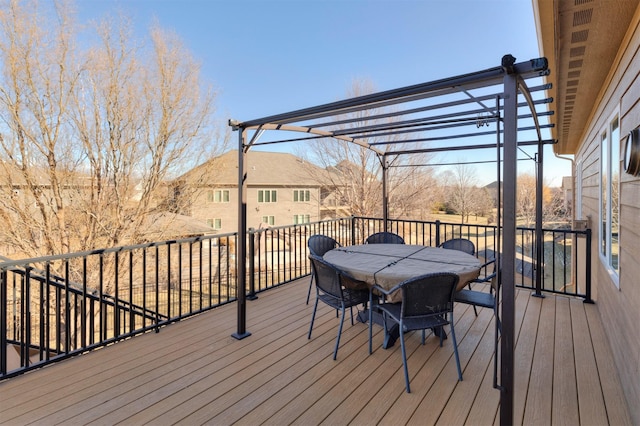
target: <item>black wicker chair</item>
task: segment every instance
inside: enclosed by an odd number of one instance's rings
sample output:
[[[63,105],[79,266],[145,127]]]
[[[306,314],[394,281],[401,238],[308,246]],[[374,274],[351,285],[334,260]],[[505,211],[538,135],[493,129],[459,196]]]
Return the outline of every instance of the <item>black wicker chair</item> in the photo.
[[[323,235],[318,234],[310,237],[308,241],[308,248],[311,255],[322,257],[328,251],[341,246],[336,240],[330,237]],[[306,303],[307,304],[309,303],[312,286],[313,286],[314,276],[313,272],[312,272],[310,281]]]
[[[354,324],[352,307],[361,304],[367,305],[370,297],[368,288],[366,283],[357,280],[324,260],[320,256],[308,255],[312,263],[317,294],[308,335],[310,340],[319,300],[330,306],[340,311],[340,323],[336,340],[333,358],[335,360],[337,356],[344,320],[346,308],[351,308],[351,323]]]
[[[463,238],[454,238],[441,243],[438,247],[455,250],[461,251],[471,255],[475,255],[475,245],[471,240]],[[475,306],[473,307],[476,317],[477,315],[477,310]],[[468,283],[469,290],[471,290],[471,283]]]
[[[493,310],[495,322],[494,354],[497,354],[498,348],[498,343],[501,332],[501,321],[499,313],[500,281],[497,273],[496,260],[492,259],[484,264],[483,267],[494,263],[493,272],[486,276],[475,280],[472,282],[489,284],[489,291],[473,290],[470,285],[468,289],[463,289],[455,293],[454,298],[455,302],[472,305],[477,317],[477,312],[476,307],[488,308]],[[499,388],[497,384],[497,356],[494,355],[494,361],[493,384],[494,388]]]
[[[368,237],[365,242],[367,244],[405,244],[404,239],[398,235],[390,232],[380,232],[373,234]]]
[[[410,394],[410,387],[404,338],[405,331],[422,330],[422,341],[424,345],[425,329],[440,328],[446,325],[450,325],[455,357],[459,380],[462,381],[462,376],[455,333],[453,313],[454,303],[454,295],[459,278],[455,273],[434,273],[412,278],[401,283],[388,290],[376,285],[371,288],[370,293],[371,301],[374,297],[374,291],[384,295],[388,295],[398,290],[402,291],[402,301],[398,303],[380,303],[377,307],[383,314],[383,323],[385,338],[388,331],[388,321],[398,322],[406,387],[406,391]],[[372,315],[370,312],[369,325],[369,352],[372,353]],[[440,334],[440,346],[442,346],[444,330]]]
[[[461,251],[467,253],[471,255],[475,255],[475,245],[471,240],[463,238],[456,238],[445,241],[438,246],[447,249],[452,249]]]

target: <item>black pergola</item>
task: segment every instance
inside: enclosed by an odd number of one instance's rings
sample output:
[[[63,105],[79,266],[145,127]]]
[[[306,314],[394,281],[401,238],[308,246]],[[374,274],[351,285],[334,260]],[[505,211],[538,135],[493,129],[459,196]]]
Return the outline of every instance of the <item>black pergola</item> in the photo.
[[[499,280],[502,289],[500,371],[500,424],[511,424],[513,420],[515,292],[516,272],[516,199],[518,151],[522,146],[537,145],[536,236],[536,258],[539,266],[542,255],[542,146],[555,141],[542,139],[541,130],[552,125],[540,125],[539,117],[554,114],[547,106],[553,100],[545,98],[544,91],[550,88],[548,83],[528,88],[526,80],[549,74],[545,57],[518,63],[512,55],[504,55],[500,66],[481,71],[381,92],[243,122],[230,120],[229,125],[238,132],[238,188],[239,192],[238,215],[238,263],[237,304],[238,326],[234,337],[240,339],[251,335],[246,329],[246,276],[247,232],[246,207],[247,173],[245,162],[247,152],[253,147],[265,144],[311,141],[332,138],[356,144],[369,149],[376,154],[382,166],[383,220],[386,230],[388,215],[387,173],[398,157],[413,154],[464,150],[493,149],[496,153],[496,172],[498,184],[498,242],[497,261],[500,266]],[[297,132],[296,137],[280,138],[266,142],[259,142],[265,131]],[[541,288],[541,274],[536,273],[537,294]],[[536,135],[533,139],[523,136],[532,132]],[[539,99],[534,99],[535,93],[543,93]],[[495,141],[487,142],[494,135]]]

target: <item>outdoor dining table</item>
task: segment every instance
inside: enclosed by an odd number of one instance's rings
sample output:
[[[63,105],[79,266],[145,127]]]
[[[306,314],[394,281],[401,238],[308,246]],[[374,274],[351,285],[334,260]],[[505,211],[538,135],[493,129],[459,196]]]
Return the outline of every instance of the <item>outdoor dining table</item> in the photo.
[[[365,244],[340,247],[329,251],[323,256],[325,260],[351,275],[355,279],[365,282],[370,286],[376,284],[386,289],[390,289],[404,280],[430,273],[451,272],[459,276],[458,290],[462,289],[471,281],[477,278],[480,272],[481,262],[476,257],[461,251],[427,246],[399,244]],[[398,291],[388,296],[387,300],[393,303],[401,301],[402,294]],[[382,346],[386,348],[393,345],[396,336],[391,335],[389,339]],[[364,322],[365,318],[360,315],[360,319]]]

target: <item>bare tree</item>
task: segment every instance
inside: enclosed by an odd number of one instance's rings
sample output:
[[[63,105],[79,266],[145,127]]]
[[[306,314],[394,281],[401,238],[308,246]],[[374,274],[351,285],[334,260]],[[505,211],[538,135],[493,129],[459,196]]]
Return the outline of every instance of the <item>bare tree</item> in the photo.
[[[531,174],[523,174],[518,176],[516,208],[516,213],[523,221],[523,226],[528,227],[532,226],[534,224],[536,213],[536,177]],[[543,184],[543,190],[542,192],[543,198],[542,202],[544,211],[546,205],[547,207],[551,199],[551,194],[547,185]]]
[[[408,218],[422,220],[428,220],[429,216],[435,205],[439,195],[438,184],[431,169],[421,167],[417,164],[410,164],[406,167],[410,167],[411,173],[398,175],[400,181],[391,184],[393,190],[390,196],[390,208],[395,218]]]
[[[204,145],[211,142],[211,116],[215,93],[201,83],[198,64],[176,37],[154,26],[150,32],[150,49],[134,44],[128,21],[122,17],[97,24],[94,28],[98,44],[78,47],[79,28],[73,18],[69,2],[46,3],[11,0],[0,9],[0,58],[2,69],[0,80],[0,219],[4,222],[0,234],[0,243],[11,255],[40,256],[143,241],[154,214],[166,209],[167,180],[195,165],[195,160],[206,160]],[[216,155],[214,146],[207,154]]]
[[[321,166],[328,172],[321,177],[327,187],[331,188],[330,195],[336,205],[343,206],[342,212],[358,216],[373,216],[380,217],[382,213],[382,179],[383,167],[381,158],[368,148],[348,142],[332,139],[327,139],[312,144],[300,155]],[[415,155],[410,159],[399,157],[391,158],[388,176],[390,209],[398,218],[421,203],[420,198],[426,194],[424,205],[428,204],[429,196],[424,191],[426,184],[415,185],[417,164],[426,163],[427,155]],[[344,125],[343,129],[368,125],[381,124],[380,119],[373,116],[383,112],[379,110],[362,112],[339,117],[341,119],[357,120],[356,122]],[[347,93],[347,97],[355,97],[373,93],[375,89],[372,83],[366,80],[355,80]],[[404,142],[402,136],[390,136],[395,148],[400,148]],[[362,138],[369,143],[377,143],[378,137]],[[426,177],[431,175],[425,172],[420,176]],[[395,119],[386,118],[387,123]]]
[[[495,201],[486,187],[474,187],[472,193],[472,213],[478,216],[492,218],[492,213],[494,208],[496,208]]]
[[[477,211],[475,199],[477,189],[475,185],[477,178],[472,167],[462,162],[454,166],[452,170],[445,174],[444,183],[447,189],[447,195],[446,202],[457,214],[461,215],[461,219],[462,223],[468,221],[469,215]]]
[[[566,224],[570,222],[572,215],[572,208],[571,203],[566,200],[564,192],[559,188],[548,188],[549,196],[543,206],[543,212],[544,222],[558,222]]]

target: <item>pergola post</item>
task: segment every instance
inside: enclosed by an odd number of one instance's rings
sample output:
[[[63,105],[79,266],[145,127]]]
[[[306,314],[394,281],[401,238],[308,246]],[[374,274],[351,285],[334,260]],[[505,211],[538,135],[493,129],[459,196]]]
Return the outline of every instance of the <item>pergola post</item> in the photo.
[[[247,248],[247,222],[246,218],[247,200],[247,176],[244,170],[246,155],[244,141],[246,129],[242,128],[237,128],[239,137],[238,142],[238,236],[236,257],[237,271],[236,287],[237,309],[237,331],[231,336],[239,340],[251,335],[246,329],[246,270]]]
[[[388,166],[386,154],[384,154],[381,159],[382,171],[382,192],[383,226],[383,231],[386,232],[388,231]]]
[[[543,298],[542,289],[542,278],[544,273],[543,266],[543,243],[544,245],[542,228],[543,210],[543,143],[539,141],[538,150],[536,157],[536,212],[535,235],[536,260],[535,279],[535,289],[534,296]]]
[[[515,291],[516,247],[516,200],[517,178],[517,114],[518,76],[513,70],[508,62],[509,57],[505,57],[502,62],[506,72],[504,76],[504,92],[505,96],[504,107],[503,188],[503,208],[502,263],[501,285],[502,291],[501,320],[502,328],[501,332],[500,395],[500,425],[513,425],[514,377],[514,355]]]

